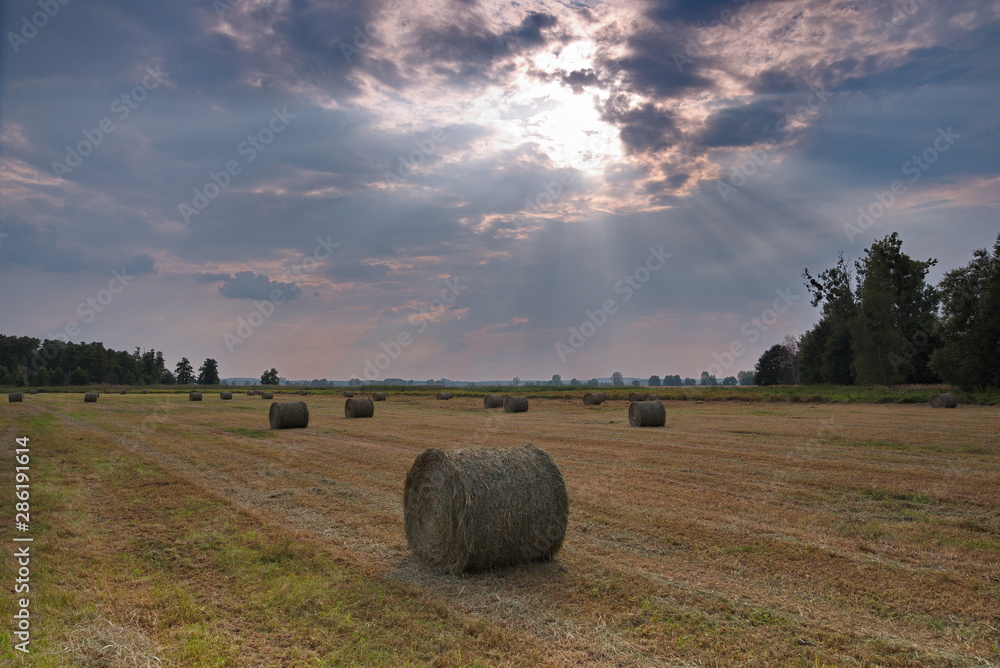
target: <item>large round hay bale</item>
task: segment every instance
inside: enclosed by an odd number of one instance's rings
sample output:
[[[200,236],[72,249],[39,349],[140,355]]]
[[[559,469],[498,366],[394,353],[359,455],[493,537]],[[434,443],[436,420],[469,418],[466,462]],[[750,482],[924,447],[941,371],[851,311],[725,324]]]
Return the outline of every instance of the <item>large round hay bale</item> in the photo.
[[[193,391],[189,393],[189,400],[192,401],[202,401],[202,393],[200,392],[193,392]]]
[[[501,395],[486,395],[484,398],[484,408],[488,409],[497,408],[503,407],[504,403],[504,397]]]
[[[600,403],[602,403],[608,400],[607,395],[605,392],[598,392],[594,394],[596,394],[600,401]]]
[[[523,447],[470,450],[449,450],[429,449],[417,457],[406,477],[404,493],[404,521],[407,540],[415,556],[428,565],[453,573],[486,569],[551,558],[561,548],[568,519],[568,501],[564,481],[558,468],[546,453],[533,445]]]
[[[308,426],[309,416],[308,408],[305,402],[300,401],[298,402],[275,402],[271,404],[269,412],[270,429],[306,428]]]
[[[28,393],[32,395],[39,393],[38,392],[38,390],[36,389],[30,389]]]
[[[354,392],[352,391],[345,391],[343,395],[343,396],[347,398],[351,398],[354,396]]]
[[[23,402],[23,392],[12,392],[8,394],[8,402]]]
[[[628,396],[628,401],[632,402],[643,401],[645,400],[645,394],[637,392],[630,392]]]
[[[664,405],[659,401],[635,401],[630,403],[629,412],[629,421],[631,426],[644,427],[661,427],[665,425],[666,413]]]
[[[527,398],[522,396],[508,396],[504,398],[503,405],[504,411],[507,413],[512,413],[527,412],[529,407],[529,403]]]
[[[86,392],[84,398],[84,402],[97,402],[100,393],[94,392]]]
[[[271,392],[259,392],[260,396],[265,400],[272,400],[273,398],[273,393]]]
[[[385,401],[386,399],[386,394],[383,392],[375,392],[372,396],[372,400],[375,401]]]
[[[602,393],[588,392],[583,396],[583,401],[584,405],[599,405],[603,402],[603,398]]]
[[[941,394],[937,394],[932,396],[930,400],[930,406],[936,408],[954,408],[958,406],[957,398],[952,393],[945,393]]]
[[[220,393],[220,396],[222,400],[232,400],[233,396],[232,392],[225,391]]]
[[[450,392],[439,392],[436,397],[439,400],[448,400],[452,398],[453,398],[453,394]]]
[[[371,398],[365,397],[347,398],[345,405],[345,418],[364,418],[373,417],[374,413],[374,404]]]

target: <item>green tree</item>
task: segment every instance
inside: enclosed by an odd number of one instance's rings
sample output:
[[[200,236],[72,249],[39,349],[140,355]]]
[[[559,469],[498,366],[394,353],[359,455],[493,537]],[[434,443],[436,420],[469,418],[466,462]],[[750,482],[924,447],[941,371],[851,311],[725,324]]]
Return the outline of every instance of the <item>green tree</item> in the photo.
[[[689,377],[685,377],[681,383],[685,386],[692,386],[696,385],[697,381],[694,379]]]
[[[619,371],[614,371],[612,375],[612,384],[615,386],[624,386],[624,381],[622,373]]]
[[[90,376],[84,369],[78,366],[70,373],[70,381],[71,385],[78,386],[87,385],[90,381]]]
[[[738,383],[737,378],[733,376],[729,376],[724,378],[720,383],[724,386],[736,386]]]
[[[41,387],[52,385],[51,376],[49,370],[43,367],[34,374],[33,383]]]
[[[260,385],[279,385],[279,381],[280,382],[278,373],[275,368],[271,368],[270,370],[266,371],[261,375],[260,380]]]
[[[571,379],[570,384],[571,387],[576,387],[580,385],[582,383],[578,380],[575,377]]]
[[[797,359],[799,376],[811,379],[803,382],[842,384],[854,384],[851,327],[857,312],[857,302],[853,285],[853,273],[841,253],[836,267],[825,270],[814,278],[806,268],[803,274],[806,286],[812,296],[812,307],[822,303],[821,320],[805,335],[809,340],[807,348]]]
[[[515,387],[519,386],[521,382],[520,378],[518,376],[514,376],[511,382],[511,385]]]
[[[1000,388],[1000,282],[1000,235],[998,235],[991,256],[985,248],[975,250],[970,264],[946,273],[940,284],[942,315],[941,329],[943,346],[931,354],[931,368],[945,381],[969,389]]]
[[[746,371],[744,370],[737,373],[738,384],[742,386],[748,386],[754,384],[754,373],[751,371]]]
[[[760,386],[774,385],[779,384],[781,372],[781,361],[783,354],[781,344],[775,344],[764,352],[758,361],[755,367],[755,383]]]
[[[716,376],[710,374],[706,371],[702,371],[700,375],[700,384],[704,386],[715,386],[718,384]]]
[[[599,379],[593,378],[585,383],[589,386],[594,387],[598,387],[600,384],[598,380]]]
[[[641,387],[642,385],[640,380],[638,379],[634,379],[630,384],[634,387]]]
[[[554,374],[551,379],[551,384],[555,386],[560,386],[563,384],[562,381],[560,374]]]
[[[177,383],[176,378],[172,372],[166,369],[163,369],[160,376],[159,383],[166,385],[172,385]]]
[[[211,358],[207,358],[203,363],[199,369],[199,374],[197,380],[197,384],[202,385],[220,385],[220,380],[217,361]]]
[[[661,378],[657,375],[652,375],[648,380],[648,386],[653,387],[657,387],[661,386]]]
[[[179,361],[175,367],[175,372],[176,384],[185,385],[193,384],[195,380],[193,368],[189,360],[185,356]]]

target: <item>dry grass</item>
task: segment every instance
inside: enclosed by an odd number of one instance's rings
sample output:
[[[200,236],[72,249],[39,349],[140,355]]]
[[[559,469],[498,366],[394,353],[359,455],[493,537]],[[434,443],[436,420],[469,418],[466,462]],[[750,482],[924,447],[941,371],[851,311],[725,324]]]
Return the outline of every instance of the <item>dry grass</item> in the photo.
[[[484,413],[480,398],[458,397],[445,404],[429,398],[403,397],[380,408],[380,420],[345,420],[340,399],[319,397],[310,402],[311,429],[270,435],[245,430],[249,412],[268,410],[258,403],[218,402],[194,406],[184,398],[129,395],[83,409],[73,395],[40,395],[7,411],[18,416],[8,434],[39,438],[38,474],[52,486],[37,500],[48,538],[40,544],[40,648],[54,656],[72,645],[72,630],[89,619],[140,620],[139,626],[169,665],[614,665],[804,665],[968,666],[1000,663],[1000,414],[996,407],[963,406],[940,412],[923,405],[769,404],[666,402],[670,430],[631,429],[622,403],[583,407],[578,397],[535,401],[527,414]],[[546,451],[561,469],[569,494],[570,520],[563,547],[554,561],[477,575],[450,576],[431,572],[411,559],[403,532],[401,494],[407,468],[425,447],[518,446],[530,442]],[[10,485],[10,449],[6,449],[0,485]],[[11,581],[11,559],[0,560],[0,579]],[[13,602],[7,593],[0,609],[5,617]]]

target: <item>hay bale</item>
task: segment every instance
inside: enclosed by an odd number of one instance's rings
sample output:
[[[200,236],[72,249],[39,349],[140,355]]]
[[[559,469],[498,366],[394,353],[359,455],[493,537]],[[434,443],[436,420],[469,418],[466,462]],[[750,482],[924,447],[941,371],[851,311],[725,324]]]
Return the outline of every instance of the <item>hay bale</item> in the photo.
[[[84,402],[97,402],[100,393],[92,392],[86,392],[84,398]]]
[[[220,393],[220,396],[222,400],[232,400],[233,396],[232,392],[226,391]]]
[[[604,400],[602,393],[587,392],[583,397],[583,401],[584,405],[600,405]]]
[[[350,391],[345,391],[343,395],[343,396],[347,398],[351,398],[354,396],[354,392]]]
[[[275,402],[271,404],[269,412],[270,429],[306,428],[308,426],[309,416],[308,408],[305,402],[300,401],[298,402]]]
[[[649,393],[644,395],[643,401],[659,401],[660,397],[656,394]]]
[[[127,391],[126,390],[122,390],[118,393],[121,395],[126,395],[127,393]]]
[[[12,392],[8,394],[8,403],[15,402],[23,402],[23,392]]]
[[[629,421],[631,426],[646,427],[662,427],[665,425],[666,413],[664,405],[659,401],[635,401],[630,403],[629,412]]]
[[[200,392],[195,392],[193,391],[189,393],[189,400],[192,401],[202,401],[202,393]]]
[[[501,395],[486,395],[484,398],[484,408],[488,409],[497,408],[503,407],[504,403],[504,397]]]
[[[439,392],[436,397],[439,400],[448,400],[452,398],[453,398],[453,394],[450,392]]]
[[[386,394],[382,392],[375,392],[372,396],[372,400],[375,401],[385,401],[386,399]]]
[[[254,390],[249,390],[251,391],[247,391],[247,395],[250,396],[254,396],[256,395],[256,391]]]
[[[273,393],[271,392],[259,392],[258,394],[265,400],[272,400],[273,398]]]
[[[30,389],[29,392],[29,394],[33,395],[38,393],[38,390],[36,389]]]
[[[345,418],[364,418],[373,417],[374,413],[374,404],[371,398],[365,397],[359,397],[355,398],[348,398],[345,403]]]
[[[942,394],[937,394],[932,396],[930,400],[930,406],[936,408],[954,408],[958,406],[957,398],[952,393],[946,393]]]
[[[148,394],[149,392],[149,390],[144,389],[139,393],[144,394]]]
[[[545,452],[530,444],[524,447],[469,450],[449,450],[429,449],[417,457],[406,477],[404,492],[404,523],[408,543],[415,556],[426,564],[453,573],[513,565],[550,558],[561,548],[568,519],[568,498],[560,470]]]
[[[304,389],[299,391],[299,395],[300,395],[304,396],[309,395],[309,391]]]
[[[527,412],[529,407],[529,403],[527,398],[522,396],[508,396],[504,398],[503,405],[504,411],[507,413],[512,413]]]

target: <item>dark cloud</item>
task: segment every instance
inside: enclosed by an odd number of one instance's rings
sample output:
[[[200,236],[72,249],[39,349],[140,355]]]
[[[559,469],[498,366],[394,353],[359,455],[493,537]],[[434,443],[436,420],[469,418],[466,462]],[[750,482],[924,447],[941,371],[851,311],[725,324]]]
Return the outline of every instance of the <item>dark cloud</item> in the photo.
[[[136,275],[154,275],[158,273],[154,259],[146,253],[141,253],[133,256],[126,261],[125,266],[125,273]]]
[[[284,300],[293,300],[301,294],[300,288],[293,283],[287,283],[270,280],[268,276],[250,271],[241,271],[233,275],[225,273],[200,273],[193,276],[194,280],[199,283],[220,283],[219,294],[232,299],[254,299],[267,300],[272,298],[272,293],[276,290],[280,291]]]
[[[620,127],[620,138],[631,154],[654,153],[669,147],[679,139],[679,134],[672,111],[659,109],[652,103],[648,102],[636,107],[631,107],[626,96],[620,94],[609,99],[602,108],[603,119]]]
[[[94,265],[87,252],[82,246],[65,240],[62,234],[53,228],[42,228],[13,215],[0,220],[0,267],[18,265],[58,273],[77,273],[86,269],[92,269]]]
[[[705,129],[700,138],[700,144],[709,147],[724,147],[749,146],[774,138],[777,133],[778,122],[785,116],[779,104],[766,99],[742,106],[723,109],[708,119]]]
[[[585,87],[593,87],[601,85],[598,75],[593,69],[588,68],[586,69],[578,70],[562,75],[561,79],[566,85],[570,86],[575,94],[581,94]]]

